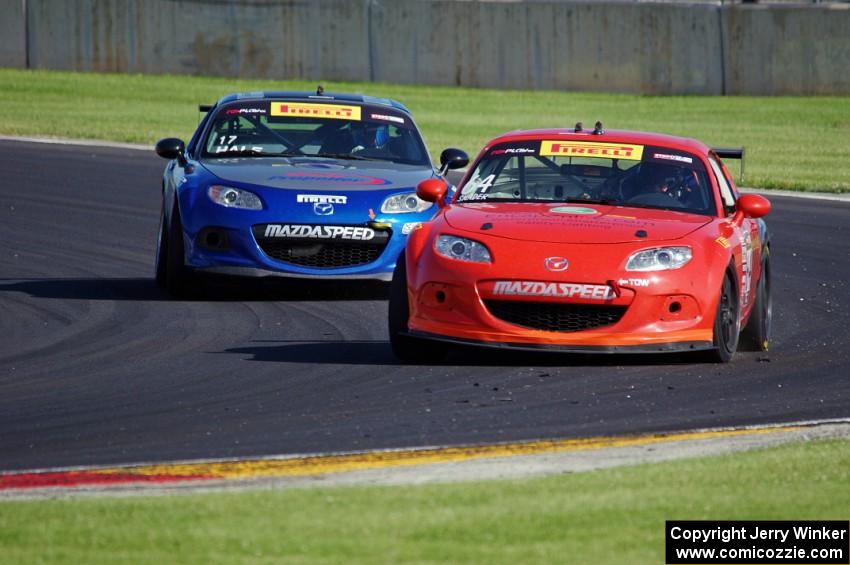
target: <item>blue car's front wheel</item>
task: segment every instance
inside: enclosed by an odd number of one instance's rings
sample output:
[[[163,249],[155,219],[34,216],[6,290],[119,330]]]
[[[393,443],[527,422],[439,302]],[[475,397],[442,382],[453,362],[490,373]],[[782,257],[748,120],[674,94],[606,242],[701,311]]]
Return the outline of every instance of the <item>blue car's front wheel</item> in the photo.
[[[158,264],[164,264],[165,268],[164,278],[166,291],[175,298],[189,298],[194,290],[191,274],[185,265],[185,256],[182,225],[179,211],[176,202],[171,215],[171,221],[168,227],[165,241],[163,262],[159,260]],[[165,227],[163,220],[163,231]]]
[[[166,223],[164,211],[164,202],[163,204],[160,219],[160,224],[157,243],[157,247],[155,265],[155,281],[157,286],[161,288],[166,288],[167,256],[167,249],[168,231],[166,228]]]

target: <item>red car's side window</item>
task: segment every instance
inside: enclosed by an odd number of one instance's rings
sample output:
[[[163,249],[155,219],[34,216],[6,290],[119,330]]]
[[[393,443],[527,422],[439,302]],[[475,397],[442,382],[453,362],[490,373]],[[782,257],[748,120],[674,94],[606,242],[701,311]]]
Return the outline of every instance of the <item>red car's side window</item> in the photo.
[[[736,202],[740,194],[731,174],[723,161],[719,161],[720,166],[726,180],[729,185],[734,197],[735,197]]]
[[[730,186],[728,178],[724,172],[725,168],[713,155],[709,155],[708,159],[721,193],[721,197],[724,211],[727,216],[735,213],[735,206],[737,198],[736,192]]]

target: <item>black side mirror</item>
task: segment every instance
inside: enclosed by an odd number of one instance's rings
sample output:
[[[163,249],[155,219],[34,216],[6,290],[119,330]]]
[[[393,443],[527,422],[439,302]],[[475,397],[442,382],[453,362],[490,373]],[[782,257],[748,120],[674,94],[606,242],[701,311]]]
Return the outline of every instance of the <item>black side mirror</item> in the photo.
[[[177,138],[164,138],[157,142],[155,149],[156,153],[161,157],[170,160],[177,159],[179,164],[183,167],[186,163],[185,152],[185,145],[183,141]]]
[[[462,168],[468,165],[469,161],[469,157],[463,150],[455,148],[447,148],[441,153],[440,158],[441,167],[440,172],[444,175],[449,170]]]

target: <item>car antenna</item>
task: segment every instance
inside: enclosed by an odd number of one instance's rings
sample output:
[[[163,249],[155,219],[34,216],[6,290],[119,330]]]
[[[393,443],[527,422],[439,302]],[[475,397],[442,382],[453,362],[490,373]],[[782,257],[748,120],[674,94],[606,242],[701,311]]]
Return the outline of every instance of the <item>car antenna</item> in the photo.
[[[582,132],[583,130],[582,122],[577,122],[575,125],[574,132],[577,133]]]
[[[324,88],[322,85],[318,85],[316,92],[316,95],[319,96],[323,96],[324,94]]]
[[[603,126],[601,121],[597,121],[595,124],[595,128],[592,133],[595,135],[600,135],[604,133]]]

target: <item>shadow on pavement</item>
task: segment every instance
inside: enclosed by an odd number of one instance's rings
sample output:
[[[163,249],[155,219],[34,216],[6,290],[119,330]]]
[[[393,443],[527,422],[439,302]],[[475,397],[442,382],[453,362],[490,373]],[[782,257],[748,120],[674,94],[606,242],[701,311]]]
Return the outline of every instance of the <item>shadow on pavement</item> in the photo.
[[[438,366],[477,366],[490,367],[513,366],[538,367],[554,366],[575,367],[630,366],[658,366],[687,365],[702,362],[702,356],[693,353],[655,354],[565,354],[498,350],[447,345],[448,353],[446,358],[432,364]],[[347,341],[343,340],[314,341],[287,340],[270,340],[250,346],[227,349],[223,353],[243,355],[250,361],[287,363],[402,366],[407,364],[395,358],[388,341],[376,340]]]
[[[307,300],[320,301],[345,300],[385,300],[388,296],[388,283],[377,281],[319,281],[209,278],[199,281],[196,292],[190,299],[198,301],[297,301]],[[79,300],[156,301],[173,301],[166,291],[157,287],[152,278],[56,278],[52,279],[0,279],[0,292],[21,292],[36,298],[47,298]]]

